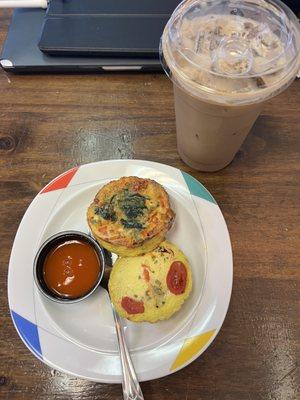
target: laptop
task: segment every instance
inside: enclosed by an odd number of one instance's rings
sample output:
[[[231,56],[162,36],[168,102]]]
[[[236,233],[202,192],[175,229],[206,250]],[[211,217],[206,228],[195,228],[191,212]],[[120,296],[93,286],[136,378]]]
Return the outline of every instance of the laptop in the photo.
[[[13,14],[6,40],[0,58],[0,64],[6,71],[15,72],[33,72],[120,71],[157,71],[161,70],[159,58],[159,42],[164,27],[173,11],[181,1],[175,0],[107,0],[51,0],[47,10],[39,9],[16,9]]]

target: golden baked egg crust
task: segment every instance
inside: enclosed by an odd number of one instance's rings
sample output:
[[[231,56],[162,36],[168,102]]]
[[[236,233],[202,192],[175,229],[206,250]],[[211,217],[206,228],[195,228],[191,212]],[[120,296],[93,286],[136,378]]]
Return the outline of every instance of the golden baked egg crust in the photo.
[[[168,195],[164,188],[154,180],[135,177],[124,177],[110,182],[101,188],[96,195],[94,200],[88,209],[87,218],[89,226],[93,235],[100,244],[108,250],[122,256],[136,256],[151,251],[163,241],[167,232],[170,228],[174,219],[175,215],[171,208]]]

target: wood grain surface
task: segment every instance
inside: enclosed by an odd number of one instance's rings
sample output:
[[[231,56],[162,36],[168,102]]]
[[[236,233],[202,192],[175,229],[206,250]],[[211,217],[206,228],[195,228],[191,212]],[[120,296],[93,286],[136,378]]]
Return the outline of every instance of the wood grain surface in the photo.
[[[201,181],[215,196],[225,216],[231,237],[234,257],[234,285],[229,311],[219,335],[205,353],[185,369],[167,377],[141,384],[146,400],[296,400],[299,386],[299,313],[299,195],[300,80],[294,82],[289,89],[269,102],[231,165],[217,173],[202,173],[192,170],[181,161],[176,151],[175,127],[172,88],[170,81],[163,74],[13,75],[0,71],[0,78],[0,294],[0,399],[102,399],[109,400],[122,399],[121,386],[92,383],[52,370],[35,358],[22,343],[12,324],[7,303],[7,276],[9,257],[15,234],[24,212],[36,194],[49,180],[74,165],[106,159],[125,158],[145,159],[165,163],[185,170]],[[0,42],[3,42],[10,13],[0,11]]]

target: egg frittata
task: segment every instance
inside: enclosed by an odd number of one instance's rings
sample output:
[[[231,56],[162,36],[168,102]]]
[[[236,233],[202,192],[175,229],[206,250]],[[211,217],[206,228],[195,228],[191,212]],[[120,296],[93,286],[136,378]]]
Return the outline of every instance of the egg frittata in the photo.
[[[170,318],[174,313],[180,309],[184,302],[188,297],[192,288],[192,278],[191,269],[187,259],[183,253],[173,244],[165,240],[153,251],[141,256],[133,257],[122,257],[117,260],[112,269],[109,282],[109,291],[112,303],[120,316],[136,322],[140,322],[147,321],[152,323]]]
[[[170,228],[173,222],[175,215],[171,208],[168,194],[163,187],[154,180],[135,177],[124,177],[110,182],[101,188],[96,195],[94,200],[88,209],[87,216],[88,223],[92,233],[96,239],[104,248],[121,256],[136,256],[151,251],[163,241],[167,232]]]

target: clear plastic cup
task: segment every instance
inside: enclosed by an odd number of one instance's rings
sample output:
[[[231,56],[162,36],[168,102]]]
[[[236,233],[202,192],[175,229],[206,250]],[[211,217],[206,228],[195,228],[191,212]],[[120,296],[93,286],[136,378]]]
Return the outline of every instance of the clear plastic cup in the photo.
[[[165,27],[160,46],[161,61],[165,71],[174,84],[174,92],[178,151],[182,159],[193,168],[204,171],[215,171],[223,168],[231,162],[246,137],[261,111],[265,101],[283,91],[294,79],[300,67],[300,28],[298,20],[291,10],[279,0],[247,0],[243,1],[225,0],[206,1],[202,0],[185,0],[177,7]]]

